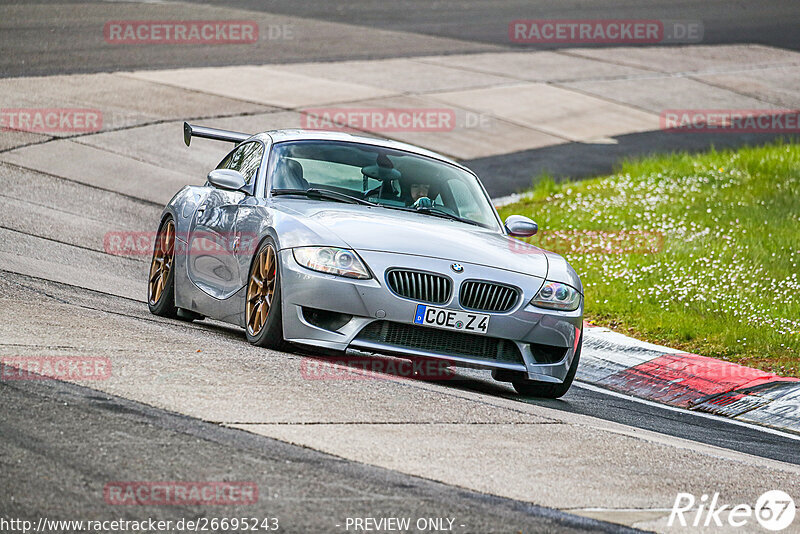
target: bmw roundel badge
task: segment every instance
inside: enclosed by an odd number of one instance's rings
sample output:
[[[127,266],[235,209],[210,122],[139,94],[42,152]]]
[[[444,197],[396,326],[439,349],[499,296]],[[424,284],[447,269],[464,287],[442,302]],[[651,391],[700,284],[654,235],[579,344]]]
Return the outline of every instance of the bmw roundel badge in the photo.
[[[452,265],[451,263],[451,268],[454,272],[459,273],[463,272],[464,268],[461,264],[457,263],[453,263]]]

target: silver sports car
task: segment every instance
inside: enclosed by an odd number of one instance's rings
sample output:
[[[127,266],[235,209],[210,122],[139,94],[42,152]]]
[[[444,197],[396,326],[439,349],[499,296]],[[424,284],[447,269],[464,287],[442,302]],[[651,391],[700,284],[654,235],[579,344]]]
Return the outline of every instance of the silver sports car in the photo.
[[[235,143],[235,147],[208,176],[204,186],[187,186],[177,193],[162,212],[147,288],[151,313],[190,320],[208,317],[244,327],[248,341],[257,346],[284,348],[293,344],[367,357],[377,354],[413,359],[442,359],[456,366],[491,369],[496,380],[511,382],[520,394],[556,398],[566,393],[576,373],[582,342],[583,294],[578,275],[562,257],[513,238],[535,235],[538,226],[525,216],[510,216],[503,224],[476,174],[441,155],[401,143],[335,132],[279,130],[252,135],[186,124],[183,131],[187,146],[194,136]]]

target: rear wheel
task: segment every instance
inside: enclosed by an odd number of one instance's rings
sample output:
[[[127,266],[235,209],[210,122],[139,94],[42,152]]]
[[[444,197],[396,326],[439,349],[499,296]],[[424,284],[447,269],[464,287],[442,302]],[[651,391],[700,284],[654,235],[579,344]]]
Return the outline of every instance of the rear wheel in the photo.
[[[174,276],[175,240],[175,226],[172,217],[165,219],[158,231],[154,246],[148,284],[148,306],[151,312],[156,315],[173,318],[177,316],[177,309],[174,302]]]
[[[559,384],[533,381],[521,377],[517,377],[512,380],[512,384],[516,391],[521,395],[554,399],[559,398],[566,394],[573,382],[579,362],[582,346],[582,334],[578,345],[578,349],[573,359],[567,374],[563,382]]]
[[[245,328],[248,341],[254,345],[276,349],[283,349],[286,345],[283,339],[281,309],[281,302],[280,279],[276,247],[271,239],[267,238],[260,246],[253,259],[249,273],[245,306]]]

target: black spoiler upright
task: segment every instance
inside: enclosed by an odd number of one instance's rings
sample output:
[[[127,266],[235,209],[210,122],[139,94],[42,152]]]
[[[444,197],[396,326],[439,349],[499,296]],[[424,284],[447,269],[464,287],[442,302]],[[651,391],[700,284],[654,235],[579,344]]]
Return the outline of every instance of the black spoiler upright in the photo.
[[[238,144],[251,137],[251,134],[236,132],[189,124],[188,122],[184,122],[184,142],[189,147],[192,137],[204,138],[234,143]]]

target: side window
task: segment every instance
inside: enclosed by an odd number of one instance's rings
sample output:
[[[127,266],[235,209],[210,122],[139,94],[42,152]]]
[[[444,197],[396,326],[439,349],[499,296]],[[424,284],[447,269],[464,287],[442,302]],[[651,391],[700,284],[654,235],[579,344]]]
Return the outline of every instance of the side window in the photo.
[[[235,169],[242,173],[245,178],[246,183],[250,184],[254,180],[262,161],[264,148],[260,142],[247,143],[243,148],[241,160],[238,167]]]
[[[216,169],[223,169],[225,168],[239,171],[244,176],[246,183],[250,184],[255,177],[260,166],[264,150],[262,144],[258,142],[250,142],[238,147],[221,161]]]

